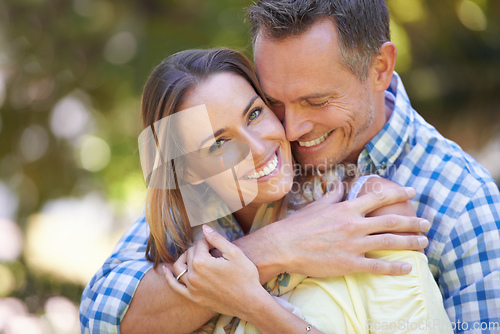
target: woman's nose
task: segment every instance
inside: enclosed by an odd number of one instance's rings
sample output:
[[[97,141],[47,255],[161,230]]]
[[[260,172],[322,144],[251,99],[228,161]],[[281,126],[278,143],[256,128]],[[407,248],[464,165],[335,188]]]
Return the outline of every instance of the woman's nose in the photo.
[[[266,146],[265,141],[261,138],[255,138],[255,137],[250,140],[246,143],[250,146],[250,149],[255,158],[255,156],[264,155],[266,152]]]
[[[259,156],[260,155],[265,155],[266,153],[266,139],[260,131],[244,131],[242,135],[243,135],[242,142],[249,146],[249,147],[254,158]]]

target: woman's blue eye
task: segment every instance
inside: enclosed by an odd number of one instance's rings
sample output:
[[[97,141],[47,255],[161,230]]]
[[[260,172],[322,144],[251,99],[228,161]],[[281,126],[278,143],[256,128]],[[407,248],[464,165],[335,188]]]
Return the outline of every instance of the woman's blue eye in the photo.
[[[251,111],[249,115],[249,121],[251,121],[258,117],[260,114],[262,110],[262,108],[258,107],[260,108],[257,108]]]
[[[218,149],[224,144],[225,140],[226,139],[218,139],[214,144],[210,146],[209,151],[211,153]]]

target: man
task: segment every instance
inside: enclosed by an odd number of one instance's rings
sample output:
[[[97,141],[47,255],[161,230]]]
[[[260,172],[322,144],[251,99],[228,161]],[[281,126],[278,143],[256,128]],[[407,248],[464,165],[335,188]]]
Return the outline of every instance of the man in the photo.
[[[426,251],[432,271],[440,285],[451,321],[469,321],[467,330],[473,328],[472,321],[499,321],[500,292],[493,282],[499,279],[499,253],[500,195],[489,175],[456,145],[444,139],[412,110],[400,79],[393,73],[396,49],[389,39],[388,14],[383,1],[365,1],[262,1],[248,10],[252,21],[256,67],[262,84],[275,112],[282,120],[296,157],[302,165],[327,168],[339,163],[355,163],[364,170],[378,173],[402,185],[414,187],[418,192],[414,202],[418,215],[432,221],[432,227],[428,235],[431,241]],[[375,237],[369,233],[390,232],[416,232],[428,230],[425,221],[420,229],[418,221],[392,217],[374,222],[363,218],[367,207],[380,206],[409,198],[398,189],[383,196],[369,196],[323,208],[311,206],[296,214],[245,237],[234,241],[257,266],[262,282],[283,271],[304,273],[310,276],[326,277],[364,271],[385,274],[402,274],[410,269],[399,263],[374,262],[364,258],[363,253],[377,249],[419,249],[418,237],[386,234]],[[213,316],[213,312],[188,302],[168,289],[161,271],[149,270],[152,266],[143,259],[148,230],[144,221],[138,221],[126,235],[113,254],[89,284],[82,299],[81,316],[83,330],[117,331],[119,325],[123,332],[186,332],[194,330]],[[283,222],[289,227],[278,236],[276,231]],[[329,222],[319,219],[321,214],[335,217]],[[316,246],[302,249],[303,244]]]
[[[377,173],[403,186],[411,186],[418,192],[413,201],[418,216],[428,219],[433,226],[428,234],[430,244],[426,250],[431,270],[439,284],[450,319],[457,324],[466,322],[458,331],[475,329],[474,322],[500,322],[500,245],[499,241],[500,213],[500,199],[498,189],[488,173],[454,143],[445,139],[412,109],[401,81],[393,72],[397,50],[390,40],[388,18],[382,1],[269,1],[265,0],[250,9],[250,17],[253,23],[254,54],[257,74],[275,112],[282,120],[296,157],[301,164],[318,164],[355,163],[361,169]],[[313,141],[322,138],[319,144]]]

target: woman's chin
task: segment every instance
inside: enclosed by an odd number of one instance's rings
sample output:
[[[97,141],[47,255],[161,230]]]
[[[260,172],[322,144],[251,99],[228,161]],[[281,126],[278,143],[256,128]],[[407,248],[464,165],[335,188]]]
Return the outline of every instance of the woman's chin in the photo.
[[[260,203],[266,203],[276,201],[281,199],[290,192],[293,184],[291,179],[285,178],[275,182],[270,182],[259,184],[258,191],[257,195],[253,202]]]

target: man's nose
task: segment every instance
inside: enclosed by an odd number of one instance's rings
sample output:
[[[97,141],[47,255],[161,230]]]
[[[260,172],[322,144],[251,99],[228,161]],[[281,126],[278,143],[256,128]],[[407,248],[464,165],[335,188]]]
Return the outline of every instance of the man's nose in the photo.
[[[312,131],[313,125],[308,115],[307,111],[301,110],[297,108],[287,106],[284,113],[284,119],[282,122],[285,129],[286,136],[287,140],[291,142],[297,140],[304,135]]]

